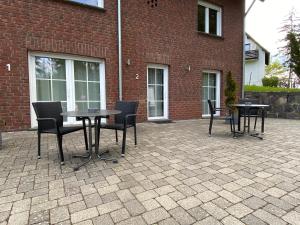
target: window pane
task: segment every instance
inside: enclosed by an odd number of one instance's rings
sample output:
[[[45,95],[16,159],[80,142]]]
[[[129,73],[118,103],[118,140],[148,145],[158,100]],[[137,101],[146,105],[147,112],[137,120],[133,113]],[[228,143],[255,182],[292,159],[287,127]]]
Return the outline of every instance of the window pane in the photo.
[[[53,101],[67,101],[66,92],[66,82],[64,81],[54,81],[52,82],[53,88]]]
[[[85,82],[75,82],[75,99],[79,101],[82,101],[87,100],[87,83]]]
[[[164,106],[163,108],[164,105],[163,102],[157,102],[156,105],[156,109],[157,111],[156,116],[161,117],[165,115],[163,113],[164,109],[163,111]]]
[[[88,80],[91,81],[99,81],[100,79],[99,67],[99,63],[88,63]]]
[[[203,87],[202,98],[204,101],[207,101],[209,98],[208,94],[209,90],[209,88],[207,87]]]
[[[216,85],[216,74],[212,73],[211,73],[209,77],[209,86],[211,86],[215,87]]]
[[[50,58],[42,57],[35,57],[35,66],[36,78],[46,79],[50,79],[51,77],[51,60]]]
[[[208,79],[209,75],[208,73],[203,73],[203,85],[201,86],[207,86],[210,84],[208,83],[209,77]]]
[[[65,80],[66,79],[66,75],[65,60],[61,59],[57,59],[53,58],[52,61],[52,78],[55,79],[61,79]]]
[[[37,99],[37,101],[51,101],[51,81],[49,80],[37,80],[36,83]]]
[[[198,31],[205,32],[205,7],[200,5],[198,5]]]
[[[212,34],[217,35],[217,11],[213,9],[209,9],[209,33]]]
[[[89,109],[100,109],[100,102],[89,102]]]
[[[88,106],[87,102],[76,102],[75,106],[75,110],[78,111],[87,111],[88,110]]]
[[[209,88],[209,98],[212,100],[216,100],[216,88]]]
[[[156,112],[155,108],[156,106],[155,102],[150,102],[149,100],[149,117],[156,117]]]
[[[203,101],[202,107],[203,113],[204,114],[209,114],[209,109],[208,102],[207,101]]]
[[[70,0],[68,1],[72,1],[88,5],[96,6],[96,7],[100,6],[100,2],[98,5],[98,2],[102,1],[100,0]]]
[[[74,72],[75,80],[81,80],[85,81],[87,80],[86,67],[86,62],[78,61],[74,61]]]
[[[98,83],[93,83],[89,82],[89,89],[88,87],[89,91],[88,89],[89,93],[89,101],[99,101],[100,99],[100,84]]]
[[[148,71],[148,84],[155,84],[155,69],[149,68]]]
[[[163,100],[164,95],[163,92],[163,86],[156,86],[156,100]]]
[[[163,84],[164,82],[163,83],[163,78],[164,70],[162,69],[157,69],[156,72],[156,84]]]

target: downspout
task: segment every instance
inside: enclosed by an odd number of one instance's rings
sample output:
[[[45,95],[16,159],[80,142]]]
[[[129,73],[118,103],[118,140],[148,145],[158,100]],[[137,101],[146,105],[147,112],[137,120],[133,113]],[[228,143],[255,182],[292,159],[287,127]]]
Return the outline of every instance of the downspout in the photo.
[[[243,72],[242,81],[242,96],[241,96],[243,100],[245,97],[245,89],[244,85],[245,81],[245,49],[246,33],[246,16],[249,11],[249,9],[245,15],[244,14],[243,21],[243,45],[242,49],[243,53],[242,61],[243,59],[242,68],[242,74]],[[246,8],[246,0],[244,2],[244,12]]]
[[[122,74],[122,26],[121,21],[122,23],[121,16],[121,0],[118,0],[118,72],[119,70],[118,77],[118,82],[119,96],[119,100],[121,101],[123,97],[122,80],[123,79]]]

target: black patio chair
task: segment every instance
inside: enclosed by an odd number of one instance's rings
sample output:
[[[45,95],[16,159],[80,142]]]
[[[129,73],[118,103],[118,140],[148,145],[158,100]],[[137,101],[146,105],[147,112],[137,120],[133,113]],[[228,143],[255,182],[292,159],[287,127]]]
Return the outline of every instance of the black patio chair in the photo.
[[[37,117],[38,127],[37,133],[38,135],[38,158],[41,159],[41,134],[44,133],[52,134],[56,134],[57,138],[58,145],[60,158],[62,166],[64,163],[64,157],[62,145],[62,139],[63,135],[82,130],[84,131],[84,138],[85,142],[86,150],[88,149],[87,137],[85,121],[83,119],[83,126],[63,126],[63,116],[61,116],[62,111],[61,102],[34,102],[32,104],[35,111]]]
[[[102,124],[100,125],[101,129],[110,129],[115,130],[116,140],[117,143],[118,141],[118,130],[123,131],[122,150],[122,154],[120,155],[125,156],[126,138],[127,129],[131,127],[135,128],[134,129],[134,137],[135,145],[137,145],[137,141],[136,122],[137,110],[138,106],[138,102],[134,101],[118,101],[116,104],[115,109],[121,111],[121,114],[115,115],[114,119],[114,123]]]
[[[222,108],[217,108],[212,104],[211,100],[208,100],[209,109],[210,115],[209,132],[209,136],[211,136],[212,131],[212,127],[214,118],[214,116],[218,111],[220,112],[224,109]],[[235,135],[234,119],[233,121],[234,112],[230,109],[229,110],[229,117],[224,118],[227,119],[229,119],[230,123],[231,132],[234,132]]]
[[[257,120],[260,115],[259,112],[259,108],[253,107],[249,108],[247,108],[247,110],[240,109],[239,112],[239,130],[240,128],[240,121],[241,117],[247,118],[248,119],[244,121],[244,127],[248,129],[248,133],[250,130],[250,124],[251,118],[255,118],[254,129],[255,130],[256,130]],[[257,104],[259,103],[257,99],[253,99],[245,98],[239,100],[239,104]]]

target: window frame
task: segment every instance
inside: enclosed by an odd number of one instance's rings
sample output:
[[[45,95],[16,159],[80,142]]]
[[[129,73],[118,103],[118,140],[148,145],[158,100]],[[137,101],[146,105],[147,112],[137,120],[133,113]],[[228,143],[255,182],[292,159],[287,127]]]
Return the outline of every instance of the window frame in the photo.
[[[223,12],[222,7],[200,0],[198,0],[198,3],[197,8],[199,5],[205,7],[205,31],[200,31],[198,28],[199,28],[198,23],[199,25],[199,18],[197,15],[197,22],[198,22],[197,26],[197,31],[203,33],[210,35],[221,37],[222,37],[222,19]],[[211,33],[209,32],[210,28],[209,13],[209,9],[216,10],[217,12],[217,30],[216,34]]]
[[[204,86],[203,81],[203,76],[205,73],[210,74],[215,74],[216,76],[216,87],[215,85],[216,91],[216,108],[220,108],[221,104],[221,71],[215,70],[203,70],[201,74],[202,78],[201,91],[201,102],[203,105],[204,101],[205,101],[208,105],[207,100],[203,100],[203,87],[211,87],[210,85],[206,86]],[[204,114],[204,109],[202,109],[202,117],[208,117],[211,115],[209,114]],[[220,116],[220,112],[218,110],[215,115],[218,116]]]
[[[75,90],[74,67],[74,61],[81,61],[99,63],[100,81],[99,79],[100,85],[100,105],[101,109],[106,109],[106,91],[105,68],[105,61],[101,59],[97,59],[88,57],[73,56],[69,55],[52,53],[30,52],[28,54],[29,76],[29,81],[30,103],[30,108],[31,126],[32,128],[37,127],[36,115],[32,106],[32,102],[36,102],[37,100],[36,82],[35,65],[35,57],[42,57],[57,58],[65,60],[66,72],[66,87],[67,107],[68,111],[75,111]],[[63,122],[66,124],[76,124],[76,118],[68,118],[67,122]]]
[[[104,9],[104,0],[97,0],[97,5],[90,4],[82,2],[80,2],[73,0],[64,0],[71,3],[72,3],[81,5],[86,6],[102,9]]]

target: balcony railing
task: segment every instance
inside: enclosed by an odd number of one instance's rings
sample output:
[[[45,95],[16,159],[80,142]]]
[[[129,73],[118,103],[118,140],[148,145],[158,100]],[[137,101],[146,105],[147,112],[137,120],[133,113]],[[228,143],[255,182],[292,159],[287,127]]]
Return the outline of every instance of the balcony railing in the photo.
[[[246,60],[254,60],[259,58],[259,51],[257,50],[250,50],[245,52],[245,56]]]

